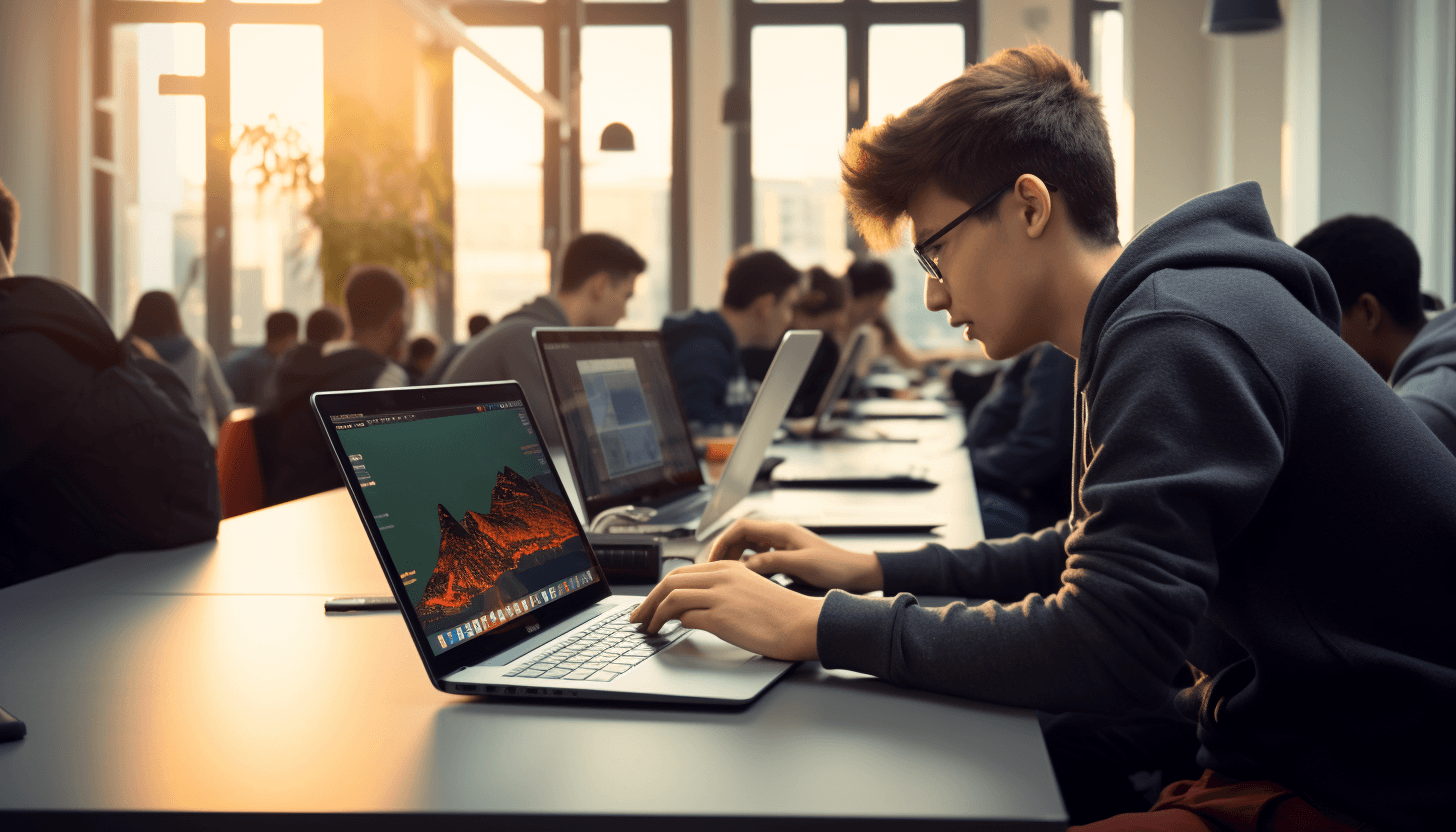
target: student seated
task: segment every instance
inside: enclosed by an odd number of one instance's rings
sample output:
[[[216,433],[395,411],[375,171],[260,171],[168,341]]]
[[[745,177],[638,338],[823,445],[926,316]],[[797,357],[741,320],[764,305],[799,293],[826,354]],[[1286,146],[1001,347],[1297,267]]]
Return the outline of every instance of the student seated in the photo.
[[[1456,311],[1448,311],[1427,321],[1420,286],[1420,256],[1412,241],[1398,227],[1379,217],[1345,216],[1321,224],[1295,245],[1323,265],[1333,281],[1341,309],[1340,336],[1385,380],[1447,448],[1456,454]]]
[[[150,291],[143,294],[138,300],[132,323],[122,341],[142,338],[161,361],[171,367],[188,387],[194,413],[211,443],[216,444],[220,425],[234,407],[232,392],[210,347],[203,341],[192,339],[185,334],[176,300],[170,293],[163,291]]]
[[[1246,183],[1195,198],[1144,230],[1124,249],[1118,242],[1113,164],[1104,115],[1079,69],[1042,45],[995,53],[896,117],[853,133],[843,157],[845,192],[857,228],[875,248],[896,246],[907,223],[927,273],[926,303],[1000,359],[1047,340],[1077,359],[1071,518],[1039,532],[955,550],[935,543],[913,552],[868,554],[849,551],[791,524],[741,518],[714,543],[707,563],[683,567],[664,578],[632,616],[653,632],[673,618],[765,655],[875,674],[892,682],[1010,706],[1113,714],[1163,705],[1178,667],[1187,662],[1193,683],[1176,694],[1176,708],[1197,725],[1203,777],[1171,785],[1148,815],[1117,815],[1088,829],[1444,829],[1452,818],[1456,690],[1452,541],[1456,539],[1456,463],[1411,411],[1339,338],[1338,297],[1322,267],[1276,237],[1257,184]],[[835,590],[820,598],[799,594],[763,577],[778,572]],[[995,599],[927,610],[910,592]]]
[[[847,328],[848,309],[848,292],[841,278],[836,278],[819,265],[807,270],[807,284],[802,295],[794,307],[790,328],[821,331],[823,336],[788,411],[790,419],[812,416],[840,359],[841,349],[837,340]],[[741,359],[747,378],[752,382],[762,382],[777,350],[766,347],[746,347],[741,350]]]
[[[299,343],[299,320],[294,313],[285,310],[271,313],[265,321],[266,342],[262,345],[237,351],[224,362],[223,372],[236,403],[242,405],[253,405],[260,401],[264,383],[281,357]]]
[[[638,276],[646,269],[646,262],[628,243],[605,233],[582,234],[570,243],[562,257],[560,287],[500,319],[470,341],[440,379],[444,383],[514,380],[520,384],[548,448],[563,448],[552,401],[531,333],[535,327],[612,327],[625,316],[627,303],[633,297]]]
[[[267,501],[272,505],[343,486],[330,449],[309,403],[310,394],[321,391],[407,386],[409,377],[397,362],[410,316],[410,300],[403,278],[385,266],[364,265],[354,267],[346,280],[344,291],[350,338],[318,344],[307,342],[286,355],[272,378],[270,396],[261,407],[254,426]]]
[[[418,383],[424,385],[439,384],[446,371],[466,345],[467,342],[453,342],[443,347],[440,353],[435,359],[428,372],[424,374]],[[473,338],[490,326],[491,322],[489,316],[483,313],[477,313],[470,316],[467,321],[468,339]]]
[[[1052,344],[1044,343],[1026,350],[998,375],[992,388],[969,416],[967,440],[985,534],[989,538],[1007,537],[1043,527],[1067,516],[1070,508],[1067,486],[1071,468],[1075,360]]]
[[[420,385],[436,361],[439,350],[439,342],[434,336],[422,335],[411,340],[408,349],[408,358],[405,367],[411,385]]]
[[[79,292],[60,282],[38,277],[12,277],[10,264],[16,249],[19,209],[11,193],[0,182],[0,437],[0,585],[4,587],[118,552],[170,548],[209,540],[217,536],[220,502],[215,453],[192,410],[189,390],[171,369],[118,340],[100,310]]]
[[[741,350],[746,347],[776,348],[791,323],[794,307],[800,296],[802,274],[775,251],[756,251],[735,258],[728,268],[720,309],[716,310],[690,310],[666,316],[662,325],[662,338],[683,410],[695,430],[741,425],[754,396],[741,361]]]

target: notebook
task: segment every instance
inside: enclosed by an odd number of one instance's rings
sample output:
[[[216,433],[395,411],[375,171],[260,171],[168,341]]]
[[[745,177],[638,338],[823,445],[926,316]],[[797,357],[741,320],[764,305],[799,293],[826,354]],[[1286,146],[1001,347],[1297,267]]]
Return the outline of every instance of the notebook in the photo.
[[[626,620],[641,598],[615,595],[568,499],[519,386],[513,382],[488,383],[313,394],[312,404],[432,684],[447,693],[562,699],[609,699],[739,706],[754,699],[793,666],[739,649],[705,632],[679,628],[648,636]]]

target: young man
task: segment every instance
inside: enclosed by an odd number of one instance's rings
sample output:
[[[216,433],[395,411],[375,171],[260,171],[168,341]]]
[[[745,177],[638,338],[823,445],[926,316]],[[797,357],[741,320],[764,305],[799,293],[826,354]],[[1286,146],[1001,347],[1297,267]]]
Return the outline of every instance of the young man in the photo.
[[[742,424],[753,397],[741,360],[741,350],[746,347],[776,348],[790,324],[801,289],[802,274],[774,251],[758,251],[741,255],[731,262],[726,276],[721,308],[717,310],[691,310],[670,315],[662,323],[662,337],[685,415],[695,428]]]
[[[1382,218],[1370,216],[1344,216],[1324,223],[1300,240],[1295,246],[1322,264],[1333,282],[1341,309],[1340,336],[1385,380],[1448,449],[1456,454],[1456,311],[1447,311],[1428,322],[1422,310],[1420,283],[1420,256],[1412,241],[1400,229]]]
[[[240,351],[227,359],[223,368],[224,375],[238,405],[255,404],[261,400],[263,385],[281,357],[295,347],[299,341],[299,321],[294,313],[285,310],[271,313],[265,321],[266,340],[263,345]]]
[[[1118,245],[1112,157],[1100,105],[1077,69],[1042,45],[997,53],[897,117],[853,135],[843,161],[846,193],[857,226],[872,246],[893,246],[907,217],[928,278],[926,301],[999,359],[1046,340],[1077,358],[1072,517],[1051,529],[958,551],[934,544],[910,553],[855,554],[792,525],[742,519],[715,543],[708,563],[676,570],[633,614],[652,631],[673,618],[760,653],[871,673],[901,684],[1046,711],[1114,712],[1162,705],[1180,663],[1189,663],[1195,683],[1177,694],[1178,710],[1197,721],[1204,777],[1169,787],[1153,814],[1116,816],[1095,828],[1272,828],[1435,828],[1451,820],[1456,665],[1452,541],[1456,539],[1456,463],[1381,380],[1338,339],[1336,294],[1319,264],[1276,239],[1257,186],[1248,183],[1193,199],[1144,231],[1124,250]],[[760,576],[781,572],[836,590],[818,598],[797,595]],[[921,607],[908,591],[996,599],[978,606]],[[850,594],[884,589],[883,599]]]
[[[272,505],[329,490],[342,484],[330,450],[307,401],[313,392],[362,388],[402,387],[408,384],[407,372],[397,363],[410,317],[409,295],[403,279],[393,270],[383,266],[363,265],[352,268],[344,287],[350,339],[331,340],[321,345],[305,344],[287,353],[269,382],[269,392],[254,423],[267,501]]]
[[[10,276],[17,238],[19,206],[0,182],[0,401],[0,556],[0,588],[118,552],[176,547],[215,538],[221,513],[215,452],[194,415],[188,388],[170,368],[118,339],[99,309],[71,286],[42,277]]]
[[[638,276],[646,269],[646,261],[628,243],[605,233],[589,233],[578,236],[568,246],[562,260],[560,285],[551,293],[539,297],[474,336],[440,378],[443,383],[514,380],[520,384],[548,447],[563,447],[550,395],[531,334],[535,327],[612,327],[625,316],[627,303],[634,294]]]

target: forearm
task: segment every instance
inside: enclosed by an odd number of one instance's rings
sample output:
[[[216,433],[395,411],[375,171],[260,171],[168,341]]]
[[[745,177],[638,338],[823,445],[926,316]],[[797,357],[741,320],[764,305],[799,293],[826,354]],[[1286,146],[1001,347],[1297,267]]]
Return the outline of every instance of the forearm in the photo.
[[[1052,593],[1057,591],[1066,560],[1065,547],[1069,526],[1065,521],[1038,532],[992,543],[984,542],[968,549],[952,549],[935,543],[911,552],[876,552],[884,578],[884,590],[887,596],[899,592],[993,598],[1009,601],[1019,599],[1030,593]]]

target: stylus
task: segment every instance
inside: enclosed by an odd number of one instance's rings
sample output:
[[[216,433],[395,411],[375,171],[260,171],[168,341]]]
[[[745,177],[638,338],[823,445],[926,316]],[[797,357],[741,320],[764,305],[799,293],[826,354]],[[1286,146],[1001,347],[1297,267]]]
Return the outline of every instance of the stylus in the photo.
[[[398,608],[396,600],[390,596],[352,596],[350,597],[337,597],[326,600],[324,607],[326,612],[371,611],[378,610],[393,610]]]

